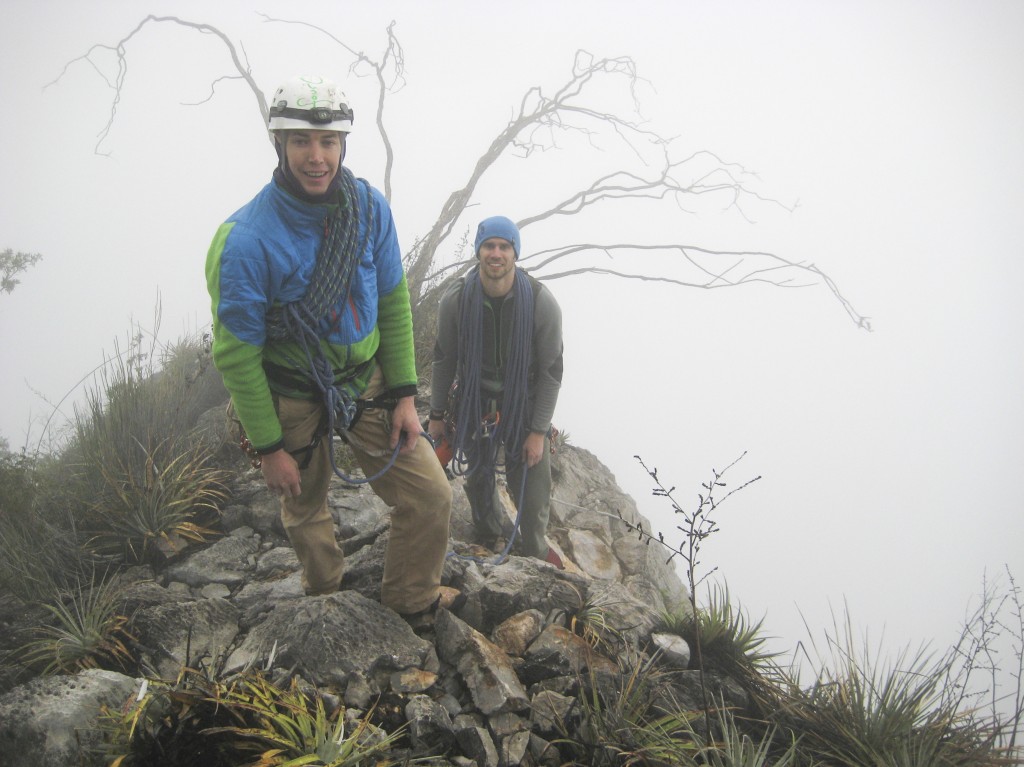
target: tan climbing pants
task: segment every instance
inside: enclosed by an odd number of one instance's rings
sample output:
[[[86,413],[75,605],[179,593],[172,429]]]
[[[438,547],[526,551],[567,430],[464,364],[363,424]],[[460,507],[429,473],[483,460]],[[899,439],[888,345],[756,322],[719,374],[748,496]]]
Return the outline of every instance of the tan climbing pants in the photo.
[[[381,603],[403,614],[425,609],[436,599],[447,548],[452,495],[450,484],[427,439],[420,437],[413,452],[399,455],[394,465],[370,486],[391,508],[391,532],[385,558]],[[329,454],[330,440],[325,436],[313,451],[308,465],[301,473],[301,495],[282,499],[282,522],[303,568],[302,584],[308,595],[330,593],[339,589],[344,567],[344,556],[335,539],[333,520],[327,505],[327,493],[333,473]],[[365,476],[373,476],[389,462],[392,452],[390,445],[391,414],[387,409],[366,409],[346,437]],[[278,408],[286,449],[294,452],[309,445],[320,426],[323,406],[317,402],[279,397]],[[372,380],[364,396],[368,399],[380,393],[379,371]],[[297,456],[301,466],[304,455]]]

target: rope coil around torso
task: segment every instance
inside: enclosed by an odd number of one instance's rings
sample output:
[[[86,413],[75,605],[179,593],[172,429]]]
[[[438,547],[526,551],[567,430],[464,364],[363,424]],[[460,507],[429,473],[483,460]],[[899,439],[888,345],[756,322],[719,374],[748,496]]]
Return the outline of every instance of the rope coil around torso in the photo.
[[[472,270],[465,280],[459,307],[458,342],[458,400],[456,404],[452,468],[454,473],[461,475],[471,474],[479,468],[482,450],[469,450],[473,443],[487,438],[505,446],[505,463],[519,462],[528,427],[529,393],[529,371],[532,359],[532,346],[534,303],[533,289],[525,273],[517,268],[511,294],[513,311],[507,361],[501,386],[501,403],[497,419],[488,422],[484,406],[482,371],[483,367],[483,315],[485,298],[477,267]],[[497,355],[504,351],[506,340],[498,331],[494,339]],[[470,451],[476,456],[476,460],[469,460]]]
[[[334,459],[333,438],[337,430],[346,431],[353,426],[358,412],[357,401],[344,384],[336,382],[334,370],[323,349],[321,340],[335,330],[340,319],[335,309],[348,303],[352,280],[361,257],[376,226],[379,213],[368,183],[362,179],[356,179],[349,169],[342,167],[340,171],[339,203],[324,222],[324,235],[306,293],[301,299],[267,310],[266,331],[269,340],[295,342],[302,354],[302,359],[289,358],[289,363],[310,381],[316,394],[322,399],[326,412],[326,435],[332,468],[335,474],[350,484],[361,484],[375,480],[389,469],[396,459],[400,445],[396,447],[388,464],[372,478],[350,478],[339,470]],[[364,186],[366,205],[362,204],[356,181]]]

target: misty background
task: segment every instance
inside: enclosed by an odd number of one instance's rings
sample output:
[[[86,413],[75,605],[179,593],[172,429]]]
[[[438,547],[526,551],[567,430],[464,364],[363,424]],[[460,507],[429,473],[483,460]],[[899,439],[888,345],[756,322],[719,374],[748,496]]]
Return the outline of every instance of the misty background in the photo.
[[[164,25],[149,28],[127,46],[129,64],[111,131],[95,150],[111,111],[116,65],[108,53],[64,67],[98,43],[114,45],[151,12],[215,25],[243,48],[265,93],[294,73],[323,73],[341,81],[357,114],[345,164],[380,187],[385,154],[372,125],[376,84],[349,73],[351,55],[300,25],[267,23],[257,12],[318,25],[372,57],[383,52],[390,20],[405,52],[405,87],[387,100],[386,119],[396,153],[392,206],[404,250],[424,234],[450,192],[464,185],[475,162],[533,85],[550,91],[568,80],[577,48],[601,57],[632,56],[645,82],[636,95],[652,128],[675,138],[679,155],[706,149],[750,171],[749,184],[764,200],[747,199],[740,212],[717,199],[688,212],[656,205],[528,227],[522,232],[525,255],[564,240],[672,241],[723,250],[763,250],[819,267],[874,330],[859,329],[825,285],[791,289],[760,285],[706,291],[587,275],[548,282],[563,308],[567,374],[554,421],[575,444],[596,453],[655,526],[672,539],[676,521],[634,457],[656,468],[683,507],[693,507],[702,481],[744,454],[725,479],[734,483],[762,477],[723,505],[702,562],[784,650],[822,635],[847,608],[857,630],[888,649],[928,642],[941,652],[955,639],[984,578],[1024,577],[1024,343],[1022,207],[1024,200],[1024,5],[1018,2],[724,2],[523,2],[507,5],[467,2],[97,2],[7,0],[0,11],[0,62],[6,77],[0,247],[44,255],[10,295],[0,294],[2,354],[0,433],[13,449],[47,442],[82,397],[82,379],[125,343],[133,323],[153,331],[158,301],[162,341],[202,332],[210,318],[202,265],[216,226],[266,184],[276,160],[252,95],[241,81],[214,81],[233,72],[224,47],[213,36]],[[616,154],[582,154],[577,136],[560,151],[498,162],[460,225],[467,233],[488,214],[521,218],[541,210],[551,188],[589,185],[596,160],[615,166]],[[664,257],[609,264],[594,254],[589,263],[667,274],[675,267]]]

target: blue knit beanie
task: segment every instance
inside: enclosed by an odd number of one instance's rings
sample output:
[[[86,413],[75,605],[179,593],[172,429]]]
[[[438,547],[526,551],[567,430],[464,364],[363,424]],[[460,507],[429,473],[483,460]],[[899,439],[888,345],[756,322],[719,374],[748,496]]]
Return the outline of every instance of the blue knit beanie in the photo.
[[[520,236],[517,225],[505,216],[493,216],[481,221],[478,227],[474,245],[474,253],[478,258],[480,248],[483,242],[489,238],[496,237],[509,241],[513,246],[515,256],[517,260],[520,253]]]

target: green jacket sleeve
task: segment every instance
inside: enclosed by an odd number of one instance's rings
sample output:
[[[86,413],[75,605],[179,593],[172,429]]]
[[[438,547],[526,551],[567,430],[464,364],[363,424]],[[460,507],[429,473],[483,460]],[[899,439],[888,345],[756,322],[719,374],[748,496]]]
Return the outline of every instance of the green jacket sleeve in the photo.
[[[415,395],[418,381],[415,362],[415,353],[410,296],[405,275],[390,293],[380,296],[378,312],[378,329],[381,337],[376,357],[382,371],[389,394],[399,397]]]

